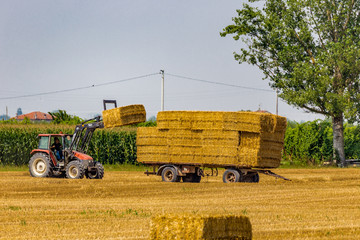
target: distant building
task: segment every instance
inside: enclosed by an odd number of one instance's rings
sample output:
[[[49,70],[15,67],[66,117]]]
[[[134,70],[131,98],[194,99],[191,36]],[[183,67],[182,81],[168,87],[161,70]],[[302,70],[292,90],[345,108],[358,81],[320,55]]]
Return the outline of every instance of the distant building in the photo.
[[[12,118],[10,119],[14,119],[20,121],[24,120],[26,117],[31,121],[35,121],[33,122],[40,121],[45,121],[49,122],[53,120],[53,119],[50,114],[45,113],[37,111],[26,114],[23,114]]]

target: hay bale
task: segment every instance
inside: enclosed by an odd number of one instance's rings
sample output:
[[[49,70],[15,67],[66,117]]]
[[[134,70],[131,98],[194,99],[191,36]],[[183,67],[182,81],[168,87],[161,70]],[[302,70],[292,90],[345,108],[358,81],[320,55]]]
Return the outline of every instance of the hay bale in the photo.
[[[168,152],[169,147],[167,145],[165,146],[137,146],[137,161],[141,163],[148,162],[169,162],[169,156]]]
[[[252,239],[252,228],[251,223],[248,217],[239,215],[192,215],[188,214],[176,215],[166,214],[168,215],[161,215],[152,217],[150,225],[150,240],[180,239],[183,240],[189,239],[193,240],[222,239],[244,239],[242,240]]]
[[[273,168],[278,167],[280,164],[286,126],[286,118],[266,113],[240,112],[212,112],[190,111],[170,111],[158,113],[158,127],[154,128],[139,128],[137,137],[138,153],[138,162],[186,163],[196,163],[202,165],[235,165],[241,167],[250,167]]]
[[[167,130],[160,130],[155,127],[138,127],[137,130],[137,137],[136,142],[138,146],[152,146],[150,145],[157,146],[163,146],[168,145]]]
[[[130,105],[128,106],[120,107],[112,109],[102,111],[104,126],[106,128],[117,127],[127,125],[144,122],[146,121],[146,113],[145,109],[143,105]]]
[[[286,118],[268,113],[250,112],[220,112],[198,111],[164,111],[157,114],[157,125],[159,129],[181,129],[204,130],[208,129],[215,130],[221,130],[255,132],[259,133],[262,132],[272,132],[285,130],[286,126]]]

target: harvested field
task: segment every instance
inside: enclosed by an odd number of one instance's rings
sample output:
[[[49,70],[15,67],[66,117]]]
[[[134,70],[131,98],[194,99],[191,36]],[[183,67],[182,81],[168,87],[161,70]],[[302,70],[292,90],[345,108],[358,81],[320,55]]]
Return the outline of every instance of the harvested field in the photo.
[[[248,183],[227,184],[221,183],[221,176],[204,178],[201,183],[162,183],[160,177],[152,176],[148,177],[141,172],[107,171],[103,180],[72,180],[51,178],[47,179],[31,178],[27,172],[0,172],[0,239],[144,239],[148,237],[151,217],[160,214],[172,213],[205,214],[232,214],[249,216],[252,226],[254,239],[360,239],[360,169],[334,169],[278,169],[274,172],[294,180],[289,182],[262,175],[258,184]]]

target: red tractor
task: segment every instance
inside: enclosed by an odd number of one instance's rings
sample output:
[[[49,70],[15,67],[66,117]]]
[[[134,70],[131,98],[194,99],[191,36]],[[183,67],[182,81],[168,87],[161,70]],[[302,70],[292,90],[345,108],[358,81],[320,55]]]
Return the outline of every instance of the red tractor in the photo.
[[[39,134],[39,147],[31,152],[31,156],[29,163],[29,169],[31,176],[36,177],[66,176],[67,178],[76,179],[82,178],[85,176],[91,179],[102,179],[104,175],[104,168],[102,164],[96,161],[90,156],[86,154],[92,136],[95,129],[104,127],[103,123],[100,119],[100,117],[95,117],[97,118],[90,119],[76,126],[75,131],[73,135],[65,134]],[[56,142],[61,149],[53,147]]]

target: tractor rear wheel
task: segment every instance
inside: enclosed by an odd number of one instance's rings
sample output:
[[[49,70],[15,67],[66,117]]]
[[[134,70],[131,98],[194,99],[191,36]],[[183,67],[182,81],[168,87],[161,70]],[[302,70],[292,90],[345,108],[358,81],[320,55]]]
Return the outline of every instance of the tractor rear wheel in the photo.
[[[86,177],[90,179],[102,179],[104,175],[104,169],[103,165],[99,162],[95,162],[94,167],[95,168],[90,171],[87,171],[86,173]]]
[[[66,177],[70,179],[81,179],[84,177],[85,171],[84,166],[82,162],[78,160],[74,160],[76,161],[71,161],[66,167]]]
[[[29,162],[29,171],[31,176],[34,177],[47,177],[51,176],[51,172],[52,172],[50,161],[48,155],[43,153],[35,153],[31,158]]]

